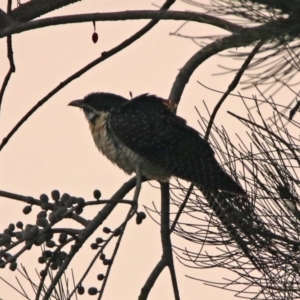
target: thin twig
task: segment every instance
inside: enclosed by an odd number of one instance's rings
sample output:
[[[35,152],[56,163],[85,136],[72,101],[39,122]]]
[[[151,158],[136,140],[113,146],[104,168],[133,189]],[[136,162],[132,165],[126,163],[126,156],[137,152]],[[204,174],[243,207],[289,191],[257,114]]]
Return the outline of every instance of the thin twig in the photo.
[[[215,107],[210,117],[205,136],[205,140],[208,140],[211,129],[212,126],[217,113],[221,106],[224,102],[229,94],[235,89],[241,78],[243,74],[248,67],[252,60],[259,50],[263,44],[263,42],[261,39],[253,49],[237,73],[233,80],[228,87],[227,91],[225,92]]]
[[[186,194],[184,200],[181,205],[178,211],[174,220],[170,229],[170,235],[173,232],[180,217],[192,192],[194,187],[193,183],[192,185],[191,183]]]
[[[7,38],[7,54],[10,66],[8,71],[4,79],[3,83],[1,87],[0,94],[0,111],[1,109],[1,108],[3,97],[5,91],[12,74],[12,72],[13,74],[16,70],[14,62],[12,44],[12,40],[11,35],[8,35]],[[9,0],[7,4],[7,13],[8,15],[12,12],[11,11],[12,0]]]

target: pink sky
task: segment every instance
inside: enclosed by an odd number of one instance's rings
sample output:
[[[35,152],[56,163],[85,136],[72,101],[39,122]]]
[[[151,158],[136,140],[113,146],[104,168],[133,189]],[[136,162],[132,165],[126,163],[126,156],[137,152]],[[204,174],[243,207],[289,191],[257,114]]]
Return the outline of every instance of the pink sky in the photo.
[[[54,189],[91,200],[94,188],[101,189],[103,199],[108,199],[129,177],[115,167],[96,150],[83,114],[79,110],[66,106],[70,101],[80,98],[93,91],[104,91],[129,96],[129,90],[135,95],[147,92],[167,98],[178,71],[184,64],[200,47],[189,40],[168,35],[182,23],[173,21],[162,21],[145,36],[125,50],[99,65],[73,82],[53,97],[32,116],[13,137],[1,152],[0,159],[0,175],[1,189],[23,195],[30,195],[36,198],[42,193],[49,194]],[[62,81],[107,50],[115,46],[135,32],[149,21],[141,21],[111,22],[97,23],[98,43],[93,45],[91,38],[93,31],[93,23],[86,23],[52,27],[27,32],[13,36],[14,57],[17,70],[13,75],[5,94],[0,115],[0,138],[4,138],[18,120],[38,101]],[[147,277],[161,256],[159,228],[149,217],[138,227],[132,219],[127,229],[103,299],[136,299]],[[198,84],[197,80],[220,90],[225,90],[234,76],[211,76],[220,70],[216,66],[223,61],[221,57],[215,57],[204,63],[194,74],[185,90],[177,113],[188,120],[188,124],[197,128],[197,115],[194,105],[203,110],[203,99],[211,109],[218,100],[220,95],[209,92]],[[221,270],[196,270],[185,268],[176,261],[176,268],[181,297],[188,300],[207,299],[233,299],[233,294],[209,287],[185,277],[185,275],[219,281],[228,274]],[[140,9],[156,9],[150,1],[102,1],[86,0],[54,12],[51,16],[72,14]],[[24,205],[12,200],[0,198],[1,227],[5,228],[9,223],[19,221],[34,222],[35,212],[25,217],[22,213]],[[148,299],[173,299],[169,274],[166,269],[156,283]],[[218,124],[225,124],[230,131],[237,128],[231,117],[225,113],[229,108],[236,113],[241,113],[243,109],[239,105],[239,98],[231,98],[221,111]],[[145,183],[139,201],[141,210],[143,205],[152,206],[152,200],[159,206],[159,194]],[[183,32],[199,35],[226,33],[204,24],[188,24]],[[84,261],[89,262],[94,252],[88,248],[94,236],[72,266],[78,279],[82,273]],[[104,224],[113,228],[121,223],[127,211],[119,207]],[[6,57],[6,39],[0,39],[1,61],[0,78],[4,78],[8,68],[8,61]],[[0,280],[0,299],[22,299]],[[36,257],[29,253],[19,260],[29,269],[36,263]],[[97,283],[95,275],[105,268],[99,262],[89,276],[90,286]],[[195,9],[178,1],[172,8],[173,10]],[[13,277],[17,274],[1,270],[0,276]],[[88,209],[85,216],[90,219],[96,214],[92,209]],[[0,0],[0,8],[6,11],[6,0]],[[174,237],[177,243],[183,246],[185,241]],[[155,5],[161,5],[164,1],[156,1]],[[95,236],[103,236],[101,229]]]

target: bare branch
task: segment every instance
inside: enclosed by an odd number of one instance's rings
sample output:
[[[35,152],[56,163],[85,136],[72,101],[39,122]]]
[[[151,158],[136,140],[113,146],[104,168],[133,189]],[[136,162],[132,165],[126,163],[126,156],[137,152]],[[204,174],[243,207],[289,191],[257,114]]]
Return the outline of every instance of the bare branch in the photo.
[[[44,0],[36,0],[32,1],[29,1],[20,5],[10,13],[10,16],[15,20],[19,22],[26,22],[33,19],[50,12],[63,7],[80,1],[81,0],[50,0],[52,1]]]
[[[207,141],[211,130],[211,128],[217,113],[223,103],[226,99],[229,94],[235,89],[241,78],[246,69],[247,69],[253,58],[256,55],[263,43],[261,40],[253,49],[249,56],[248,56],[234,78],[230,85],[229,85],[227,90],[223,95],[215,107],[210,117],[210,118],[206,131],[205,136],[205,138]]]
[[[184,20],[192,22],[204,23],[221,28],[230,32],[237,32],[244,28],[243,27],[217,17],[213,17],[206,14],[201,13],[177,11],[160,11],[143,10],[139,11],[129,11],[106,13],[99,13],[75,15],[46,18],[34,21],[14,25],[6,28],[0,31],[0,38],[9,35],[45,27],[77,23],[100,21],[119,21],[132,20],[151,19],[156,21],[165,20],[173,20],[182,21]]]

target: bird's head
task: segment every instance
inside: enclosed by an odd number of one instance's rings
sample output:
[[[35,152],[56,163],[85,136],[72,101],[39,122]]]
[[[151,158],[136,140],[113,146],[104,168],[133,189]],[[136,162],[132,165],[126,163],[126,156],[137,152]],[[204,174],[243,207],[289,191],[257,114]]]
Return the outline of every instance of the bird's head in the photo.
[[[129,101],[121,96],[110,93],[92,93],[81,99],[72,101],[67,105],[72,106],[78,107],[83,109],[85,115],[89,122],[94,123],[97,118],[101,116],[101,114],[110,112],[113,110],[118,108]]]

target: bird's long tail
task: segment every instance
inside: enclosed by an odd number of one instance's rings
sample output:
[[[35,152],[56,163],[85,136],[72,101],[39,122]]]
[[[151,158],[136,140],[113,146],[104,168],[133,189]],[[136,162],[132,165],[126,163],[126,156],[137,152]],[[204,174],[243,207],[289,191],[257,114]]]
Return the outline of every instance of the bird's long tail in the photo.
[[[258,247],[262,247],[262,244],[266,244],[265,240],[257,234],[257,227],[258,225],[255,219],[255,215],[253,209],[245,196],[240,197],[238,196],[233,196],[232,193],[212,192],[210,189],[198,186],[203,195],[207,200],[210,207],[214,212],[228,232],[233,239],[255,267],[258,270],[262,272],[258,258],[253,255],[251,249],[253,246]]]

